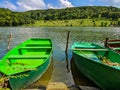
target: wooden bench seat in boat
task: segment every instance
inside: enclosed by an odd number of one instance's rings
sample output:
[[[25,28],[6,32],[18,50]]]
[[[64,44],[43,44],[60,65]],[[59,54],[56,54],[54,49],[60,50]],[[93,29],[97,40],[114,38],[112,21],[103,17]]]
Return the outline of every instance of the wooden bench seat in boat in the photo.
[[[108,49],[81,49],[83,48],[79,49],[74,48],[73,50],[86,51],[108,51]]]
[[[36,43],[29,43],[31,44],[26,44],[26,46],[44,46],[42,47],[47,46],[51,46],[51,43],[44,44]]]
[[[52,46],[47,46],[45,47],[22,47],[18,49],[50,49],[51,47]]]
[[[48,57],[48,55],[32,55],[34,56],[30,55],[10,55],[10,57],[9,55],[7,59],[10,59],[8,60],[13,59],[43,59]]]
[[[118,48],[113,48],[113,50],[120,50],[120,47],[116,47]]]
[[[120,41],[116,41],[114,42],[106,42],[109,44],[120,44]]]
[[[22,55],[22,50],[50,50],[51,48],[51,46],[41,47],[43,46],[39,47],[41,46],[37,47],[21,47],[17,50],[19,50],[19,54]]]

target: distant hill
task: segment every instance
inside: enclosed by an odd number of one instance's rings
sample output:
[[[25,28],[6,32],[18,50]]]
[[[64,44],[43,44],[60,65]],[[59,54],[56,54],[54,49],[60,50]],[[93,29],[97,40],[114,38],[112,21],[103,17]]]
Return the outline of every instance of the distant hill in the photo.
[[[110,6],[111,7],[103,6],[85,6],[81,7],[74,7],[62,9],[55,9],[39,10],[34,10],[23,12],[15,12],[11,11],[8,9],[0,8],[0,26],[16,26],[28,24],[32,24],[36,22],[37,21],[42,20],[46,21],[55,20],[66,20],[83,19],[93,19],[93,20],[95,19],[99,20],[104,19],[113,21],[117,21],[118,27],[120,24],[120,8],[118,8]]]

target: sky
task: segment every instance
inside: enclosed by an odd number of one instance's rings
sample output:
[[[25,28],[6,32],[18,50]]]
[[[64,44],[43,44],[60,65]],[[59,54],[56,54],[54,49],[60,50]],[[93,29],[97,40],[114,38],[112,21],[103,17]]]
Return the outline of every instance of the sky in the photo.
[[[0,8],[7,8],[13,11],[21,11],[19,12],[23,11],[34,10],[41,9],[39,10],[46,9],[56,9],[67,8],[71,7],[86,6],[114,6],[120,8],[120,0],[0,0]]]

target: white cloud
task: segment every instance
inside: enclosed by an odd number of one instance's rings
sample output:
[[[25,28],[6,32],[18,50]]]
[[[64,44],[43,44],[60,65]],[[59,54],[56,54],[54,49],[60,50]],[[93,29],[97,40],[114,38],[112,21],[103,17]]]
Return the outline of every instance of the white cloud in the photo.
[[[18,0],[16,3],[16,5],[12,3],[8,0],[2,0],[4,1],[0,2],[0,7],[3,8],[9,8],[10,10],[17,11],[23,11],[32,10],[41,9],[45,9],[46,7],[45,2],[44,4],[44,0]]]
[[[17,10],[17,7],[12,3],[6,0],[1,2],[0,3],[0,7],[5,8],[9,8],[9,9],[14,11]]]
[[[40,9],[45,9],[46,6],[43,0],[20,0],[17,2],[18,8],[18,10],[21,11],[33,10]]]
[[[115,3],[120,3],[120,0],[111,0]]]
[[[120,0],[110,0],[114,6],[116,6],[120,7]]]
[[[58,9],[58,7],[53,5],[54,4],[50,4],[50,2],[47,6],[47,8],[54,9]]]
[[[46,4],[45,4],[44,0],[18,0],[16,3],[16,5],[11,2],[8,0],[2,0],[4,1],[0,2],[0,7],[7,8],[11,9],[9,10],[18,11],[26,11],[31,10],[44,9],[49,8],[56,9],[60,8],[73,7],[72,3],[70,1],[66,0],[58,0],[59,5],[53,5],[52,3]]]
[[[58,0],[59,5],[57,6],[54,5],[50,3],[47,5],[47,8],[57,9],[69,7],[73,7],[72,3],[70,1],[66,0]]]
[[[95,0],[98,1],[103,2],[109,4],[107,5],[113,6],[120,7],[120,0]]]
[[[61,8],[69,7],[73,7],[72,3],[70,1],[66,0],[59,0]]]
[[[0,7],[5,8],[9,8],[10,10],[17,11],[23,11],[32,10],[41,9],[45,9],[49,8],[56,9],[69,7],[73,7],[73,4],[68,0],[57,0],[56,5],[52,3],[45,3],[44,0],[16,0],[17,2],[15,4],[11,2],[9,1],[11,0],[0,0]],[[89,5],[95,5],[93,4],[99,2],[100,6],[102,4],[109,6],[107,5],[111,6],[120,7],[120,0],[89,0],[88,6]]]
[[[120,7],[120,0],[106,0],[109,4],[110,2],[111,7],[112,6]],[[105,2],[105,1],[104,0],[104,2]]]

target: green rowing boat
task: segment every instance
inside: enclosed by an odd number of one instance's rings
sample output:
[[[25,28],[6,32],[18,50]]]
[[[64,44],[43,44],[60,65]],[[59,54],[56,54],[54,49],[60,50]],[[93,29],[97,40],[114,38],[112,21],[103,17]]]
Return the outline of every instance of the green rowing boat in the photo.
[[[52,55],[52,43],[50,39],[42,39],[36,38],[32,38],[22,43],[11,50],[4,56],[0,62],[0,73],[2,74],[1,77],[2,78],[6,77],[9,78],[9,83],[12,90],[20,90],[21,88],[25,88],[27,86],[31,84],[40,78],[47,69],[50,64]]]
[[[76,65],[80,72],[92,81],[100,88],[104,90],[120,90],[120,55],[112,50],[108,48],[103,47],[99,45],[87,42],[76,42],[72,45],[72,49],[71,47],[73,54],[73,60],[74,60]]]

